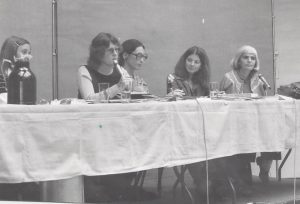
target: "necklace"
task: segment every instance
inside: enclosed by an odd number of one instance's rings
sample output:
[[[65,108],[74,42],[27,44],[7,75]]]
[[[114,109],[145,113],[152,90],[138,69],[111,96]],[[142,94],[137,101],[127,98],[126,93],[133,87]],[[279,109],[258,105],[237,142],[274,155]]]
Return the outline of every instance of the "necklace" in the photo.
[[[240,71],[242,70],[238,70],[238,72],[237,72],[239,77],[243,82],[246,81],[249,75],[249,73],[245,73]]]

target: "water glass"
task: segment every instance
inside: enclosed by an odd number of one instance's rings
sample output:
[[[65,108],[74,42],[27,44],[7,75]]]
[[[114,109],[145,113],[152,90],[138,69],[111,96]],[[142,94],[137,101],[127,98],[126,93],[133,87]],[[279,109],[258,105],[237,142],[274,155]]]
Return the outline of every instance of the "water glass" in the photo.
[[[109,83],[98,83],[99,93],[99,102],[102,103],[107,103],[108,101],[109,97],[106,91],[109,87]]]
[[[123,78],[124,86],[124,87],[121,93],[121,98],[122,102],[127,103],[129,103],[131,98],[131,94],[133,86],[133,80],[130,78],[125,78],[124,80]]]
[[[219,90],[219,83],[217,82],[210,82],[209,84],[210,94],[210,98],[212,99],[217,97]]]

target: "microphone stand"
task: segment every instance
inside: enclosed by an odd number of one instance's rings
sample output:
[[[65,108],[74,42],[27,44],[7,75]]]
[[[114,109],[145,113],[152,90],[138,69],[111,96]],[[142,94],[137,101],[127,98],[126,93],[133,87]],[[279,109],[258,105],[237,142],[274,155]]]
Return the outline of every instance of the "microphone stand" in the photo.
[[[264,91],[265,92],[265,96],[268,96],[268,93],[266,88]]]
[[[268,96],[268,89],[269,89],[264,83],[263,87],[265,95],[266,96]]]

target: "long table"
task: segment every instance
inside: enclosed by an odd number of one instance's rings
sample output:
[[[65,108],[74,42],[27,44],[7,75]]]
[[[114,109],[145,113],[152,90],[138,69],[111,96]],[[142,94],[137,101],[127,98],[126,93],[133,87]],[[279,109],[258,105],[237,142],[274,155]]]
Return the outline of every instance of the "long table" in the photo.
[[[162,167],[171,167],[240,153],[278,151],[296,147],[299,143],[296,138],[300,131],[300,102],[291,98],[279,99],[283,97],[275,96],[257,100],[240,101],[214,100],[203,98],[171,102],[164,102],[152,101],[141,103],[76,104],[72,105],[0,105],[0,163],[0,182],[7,183],[59,180],[84,175],[103,175],[138,171]]]

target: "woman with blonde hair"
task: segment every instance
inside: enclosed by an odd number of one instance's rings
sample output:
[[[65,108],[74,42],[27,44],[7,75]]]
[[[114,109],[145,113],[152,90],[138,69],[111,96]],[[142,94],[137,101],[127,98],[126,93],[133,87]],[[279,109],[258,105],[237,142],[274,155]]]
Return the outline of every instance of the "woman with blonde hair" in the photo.
[[[260,68],[260,65],[257,51],[254,47],[247,45],[240,47],[231,62],[232,71],[226,73],[222,80],[220,84],[220,90],[230,94],[254,93],[260,96],[266,96],[266,85],[260,80],[258,72]],[[237,190],[242,194],[248,195],[252,193],[250,186],[252,182],[252,178],[251,167],[250,163],[255,161],[256,153],[251,153],[247,154],[240,154],[229,157],[228,167],[231,171],[232,176],[236,179]],[[256,161],[260,168],[259,176],[262,182],[267,183],[269,180],[269,171],[273,160],[277,160],[281,157],[280,153],[274,152],[263,152],[260,157],[258,157]]]

